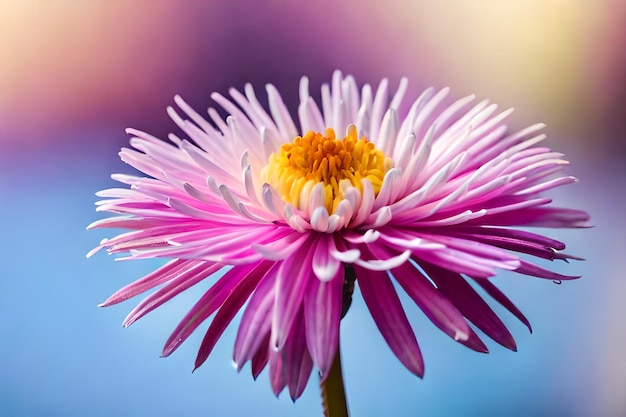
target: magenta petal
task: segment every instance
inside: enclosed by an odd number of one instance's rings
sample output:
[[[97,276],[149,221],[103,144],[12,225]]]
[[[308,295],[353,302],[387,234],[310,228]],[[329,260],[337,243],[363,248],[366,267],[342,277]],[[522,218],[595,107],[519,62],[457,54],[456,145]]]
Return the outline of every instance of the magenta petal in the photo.
[[[335,274],[333,278],[325,282],[318,279],[309,279],[309,285],[304,296],[304,317],[306,332],[306,342],[313,361],[320,371],[324,378],[327,372],[329,371],[338,348],[340,321],[342,309],[342,302],[344,275],[344,268],[342,267]]]
[[[420,377],[424,375],[424,363],[415,335],[409,323],[393,285],[386,272],[373,271],[355,266],[357,281],[364,300],[378,328],[386,342],[397,357],[411,372]]]
[[[463,341],[464,340],[459,340],[459,344],[460,343],[469,348],[475,351],[482,353],[490,353],[487,347],[478,336],[474,331],[474,330],[470,328],[469,337],[467,340]]]
[[[414,266],[407,262],[401,266],[392,270],[393,275],[396,280],[432,322],[449,336],[458,341],[463,341],[468,340],[470,333],[470,327],[459,310],[441,293],[432,285],[430,281],[419,272]]]
[[[239,326],[234,348],[233,357],[239,371],[247,361],[252,358],[258,348],[262,346],[264,335],[270,331],[275,298],[274,289],[276,281],[276,269],[275,265],[267,273],[254,292],[249,302],[243,315]]]
[[[257,286],[259,282],[263,277],[271,266],[271,262],[262,262],[255,267],[243,280],[241,280],[231,292],[216,314],[203,339],[199,348],[195,362],[195,369],[201,366],[206,360],[220,337],[226,328]]]
[[[294,322],[293,328],[290,332],[283,349],[282,353],[285,378],[291,398],[294,401],[301,395],[305,388],[311,373],[313,364],[306,344],[304,315],[301,309]]]
[[[336,251],[336,247],[334,243],[334,237],[331,235],[322,235],[317,243],[312,260],[312,265],[313,271],[318,278],[323,281],[327,281],[334,278],[341,265],[341,264],[338,260],[331,256],[331,252]]]
[[[276,349],[281,350],[295,319],[297,313],[302,303],[303,298],[309,279],[317,279],[311,269],[311,264],[313,253],[313,246],[314,239],[309,239],[299,250],[281,262],[279,266],[275,288],[275,301],[274,312],[272,322],[272,328],[271,343]]]
[[[186,270],[180,270],[168,283],[145,298],[128,314],[123,323],[126,328],[148,313],[174,297],[180,293],[208,277],[221,269],[224,265],[201,261],[190,261]],[[223,280],[221,279],[214,285],[221,289],[220,282]]]
[[[559,274],[523,260],[520,260],[520,267],[515,270],[515,272],[526,275],[534,276],[536,277],[555,280],[557,281],[564,280],[571,280],[580,278],[580,276],[571,276]]]
[[[269,361],[269,350],[270,332],[268,331],[265,335],[262,342],[252,358],[251,363],[251,370],[253,378],[256,380]]]
[[[506,327],[489,306],[471,286],[465,281],[461,275],[447,270],[431,264],[420,264],[439,289],[461,312],[464,316],[477,326],[481,330],[491,338],[503,346],[511,350],[516,351],[516,345],[513,337]]]
[[[162,356],[167,356],[173,352],[199,325],[222,305],[234,287],[235,287],[254,269],[255,265],[236,266],[231,269],[210,288],[205,293],[185,316],[169,337],[165,344],[162,354]]]
[[[557,240],[533,233],[515,229],[473,226],[460,226],[456,227],[453,227],[448,230],[439,230],[440,233],[469,235],[473,237],[483,236],[488,237],[501,237],[509,239],[512,241],[518,241],[531,243],[535,243],[544,247],[550,247],[559,250],[565,249],[565,244]]]
[[[588,227],[589,214],[583,211],[578,210],[550,207],[533,207],[506,213],[502,213],[484,217],[473,221],[471,223],[479,223],[497,226],[528,226],[539,227],[562,228],[575,228]]]
[[[204,261],[174,259],[164,265],[151,273],[143,277],[120,289],[98,306],[103,307],[109,306],[126,300],[166,282],[174,278],[178,272],[191,268],[196,265]]]
[[[530,323],[521,311],[513,304],[509,298],[492,283],[489,279],[479,278],[473,278],[475,282],[479,285],[493,298],[503,306],[516,317],[525,325],[526,325],[532,334],[532,328]]]
[[[270,384],[275,395],[278,396],[286,386],[286,382],[285,377],[283,366],[283,361],[280,352],[275,349],[270,343],[268,348],[269,352],[269,372]]]
[[[305,349],[301,364],[295,391],[290,395],[293,401],[297,400],[303,393],[306,387],[312,371],[314,365],[311,357],[307,349]]]
[[[560,258],[565,259],[571,258],[576,259],[572,256],[558,253],[557,251],[565,249],[565,244],[559,241],[528,232],[518,230],[487,227],[477,227],[468,226],[464,227],[456,227],[443,231],[438,232],[451,236],[455,236],[489,244],[501,248],[531,255],[551,260]]]

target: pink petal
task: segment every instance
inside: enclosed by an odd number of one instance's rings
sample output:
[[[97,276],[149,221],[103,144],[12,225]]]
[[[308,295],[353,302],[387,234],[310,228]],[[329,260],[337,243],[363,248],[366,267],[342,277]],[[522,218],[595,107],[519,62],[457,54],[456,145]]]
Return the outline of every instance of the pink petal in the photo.
[[[515,272],[526,275],[534,276],[536,277],[554,280],[558,281],[563,280],[568,280],[577,279],[581,276],[575,276],[563,275],[546,269],[523,260],[522,259],[520,267],[515,270]]]
[[[306,342],[313,361],[324,377],[330,369],[339,345],[339,332],[342,307],[342,300],[344,276],[344,267],[338,269],[332,279],[325,281],[314,279],[309,280],[309,285],[304,296],[304,325],[306,329]]]
[[[502,226],[527,226],[540,227],[563,228],[573,228],[588,227],[589,216],[585,211],[552,207],[532,207],[512,212],[493,215],[484,218],[483,224],[487,225]]]
[[[320,238],[316,246],[312,261],[312,265],[313,271],[318,278],[323,281],[327,281],[333,279],[336,275],[340,268],[341,263],[335,258],[331,256],[331,253],[337,250],[334,240],[334,235],[324,234]]]
[[[308,237],[308,235],[291,231],[292,232],[284,236],[276,236],[276,239],[270,240],[265,244],[253,244],[252,247],[266,259],[273,260],[281,260],[291,255],[301,247]]]
[[[231,292],[241,281],[245,280],[246,276],[258,265],[250,264],[248,265],[236,266],[231,269],[210,288],[205,293],[186,315],[175,329],[166,342],[161,356],[168,356],[206,319],[221,306],[228,297]]]
[[[123,326],[127,327],[148,313],[174,297],[180,293],[208,277],[221,269],[224,265],[200,261],[191,261],[188,269],[182,270],[165,285],[145,298],[128,314],[123,323]],[[221,279],[214,285],[219,288]]]
[[[385,259],[377,259],[367,260],[359,259],[355,260],[354,264],[364,268],[369,269],[373,271],[385,271],[396,267],[406,262],[409,258],[411,254],[411,250],[406,250],[401,253],[397,255],[389,257]]]
[[[278,396],[286,386],[285,373],[284,374],[283,360],[279,351],[274,348],[270,341],[269,352],[269,373],[270,383],[273,391],[276,396]]]
[[[459,310],[468,319],[495,341],[507,348],[514,351],[516,350],[516,345],[514,340],[507,328],[487,304],[473,288],[458,274],[434,265],[424,263],[420,264],[439,289]]]
[[[289,334],[282,351],[283,364],[286,383],[293,401],[300,397],[305,388],[311,373],[313,364],[312,360],[307,348],[305,333],[305,328],[304,315],[301,309],[294,321],[294,325]]]
[[[195,369],[201,366],[208,357],[220,337],[228,325],[247,300],[271,266],[271,262],[263,262],[259,264],[241,280],[231,291],[227,298],[218,310],[201,343],[195,362]]]
[[[98,306],[104,307],[119,303],[155,287],[176,277],[181,270],[193,269],[193,265],[202,264],[202,261],[174,259],[151,273],[139,279],[117,291]],[[211,265],[210,262],[205,264]]]
[[[507,296],[503,293],[488,279],[474,278],[474,282],[475,281],[493,298],[503,306],[516,317],[525,325],[526,325],[532,334],[532,328],[530,323],[524,315],[511,301]]]
[[[256,380],[269,361],[269,350],[270,332],[268,331],[263,338],[263,340],[256,352],[252,358],[251,363],[251,370],[253,378]]]
[[[407,262],[401,266],[392,270],[393,275],[396,280],[432,322],[438,327],[455,340],[460,341],[464,341],[468,340],[470,332],[470,328],[460,311],[440,292],[413,266]]]
[[[506,262],[498,265],[494,265],[490,262],[486,262],[483,258],[474,256],[448,248],[444,250],[436,250],[420,251],[416,249],[413,252],[413,258],[420,261],[424,261],[447,269],[454,272],[466,274],[479,277],[488,277],[496,275],[495,266],[502,267],[506,267],[506,269],[512,270],[520,264],[507,266]]]
[[[292,326],[303,299],[306,288],[310,279],[317,279],[314,275],[311,269],[311,265],[316,238],[314,237],[305,242],[299,250],[281,262],[277,275],[277,280],[275,288],[275,304],[272,325],[272,330],[271,343],[276,349],[281,350]]]
[[[277,268],[275,264],[268,272],[259,284],[251,298],[242,317],[235,342],[233,357],[239,371],[245,363],[253,357],[258,349],[262,348],[264,335],[270,331],[275,299],[274,289],[276,281]]]
[[[470,328],[469,337],[466,341],[460,340],[458,342],[471,349],[477,352],[484,353],[490,353],[487,347],[477,335],[474,330]]]
[[[377,272],[357,266],[355,267],[358,284],[364,300],[380,332],[391,349],[398,358],[411,372],[420,377],[424,375],[424,363],[415,336],[406,316],[393,285],[385,272]]]

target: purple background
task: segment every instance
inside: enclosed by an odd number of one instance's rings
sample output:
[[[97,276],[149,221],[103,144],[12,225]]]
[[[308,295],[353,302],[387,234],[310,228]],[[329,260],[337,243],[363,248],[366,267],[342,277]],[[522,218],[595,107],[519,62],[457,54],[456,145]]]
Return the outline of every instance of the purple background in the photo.
[[[331,1],[291,2],[278,0],[229,2],[47,1],[0,2],[0,248],[0,416],[133,416],[202,415],[321,416],[316,375],[312,376],[305,394],[294,406],[285,392],[277,400],[271,393],[265,372],[254,383],[247,366],[239,376],[229,364],[236,326],[228,328],[207,363],[192,375],[190,371],[203,332],[193,335],[170,359],[158,359],[162,344],[189,307],[209,284],[205,283],[177,298],[126,330],[119,323],[134,306],[133,301],[103,310],[94,307],[113,291],[158,266],[160,261],[116,262],[102,253],[87,261],[83,255],[111,232],[83,230],[89,222],[103,217],[94,211],[95,191],[115,185],[108,177],[113,172],[133,172],[117,159],[116,152],[128,142],[123,128],[133,126],[163,137],[174,128],[164,110],[177,92],[200,111],[210,105],[209,93],[252,82],[260,92],[265,82],[275,83],[292,109],[296,103],[298,78],[305,73],[316,91],[336,67],[364,82],[376,83],[386,75],[394,87],[401,76],[409,76],[412,95],[429,86],[451,86],[455,98],[474,93],[506,107],[515,106],[513,129],[541,121],[547,123],[548,145],[565,154],[572,164],[567,171],[582,181],[553,193],[557,203],[590,211],[595,229],[547,232],[569,244],[568,252],[588,258],[586,262],[555,265],[561,273],[584,275],[581,280],[556,285],[549,281],[504,274],[494,279],[533,322],[532,335],[508,313],[498,310],[516,338],[519,350],[516,354],[489,342],[490,355],[481,355],[456,344],[430,324],[410,301],[405,304],[425,357],[426,377],[420,381],[403,368],[382,340],[358,293],[341,330],[344,370],[351,410],[355,416],[616,416],[626,414],[625,303],[626,229],[623,218],[626,182],[625,158],[626,70],[623,1],[495,1],[390,2]]]

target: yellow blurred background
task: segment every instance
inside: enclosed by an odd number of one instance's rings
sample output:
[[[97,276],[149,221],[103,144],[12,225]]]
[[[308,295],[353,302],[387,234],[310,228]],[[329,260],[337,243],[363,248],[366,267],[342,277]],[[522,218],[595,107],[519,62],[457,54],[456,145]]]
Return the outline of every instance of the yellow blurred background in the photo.
[[[450,85],[457,96],[473,93],[505,106],[515,106],[526,124],[536,120],[546,121],[562,140],[578,140],[584,146],[624,149],[625,79],[625,2],[618,0],[589,1],[565,0],[392,1],[384,2],[351,0],[298,2],[294,1],[148,1],[4,0],[0,2],[0,111],[2,118],[3,146],[22,146],[56,136],[48,134],[50,127],[63,131],[83,122],[100,123],[106,118],[138,123],[161,111],[175,93],[190,93],[201,97],[249,79],[281,83],[281,75],[291,80],[306,72],[322,82],[336,66],[357,76],[357,80],[374,82],[385,75],[395,82],[402,76],[410,77],[415,92],[427,85]]]

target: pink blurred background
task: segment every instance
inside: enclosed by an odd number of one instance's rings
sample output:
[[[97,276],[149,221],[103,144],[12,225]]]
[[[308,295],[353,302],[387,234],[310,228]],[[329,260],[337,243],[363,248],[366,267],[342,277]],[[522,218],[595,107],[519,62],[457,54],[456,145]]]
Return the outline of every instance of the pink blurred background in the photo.
[[[44,313],[73,305],[72,315],[61,313],[48,326],[72,326],[65,322],[80,314],[90,331],[85,335],[68,333],[70,338],[96,337],[117,324],[132,305],[112,312],[91,308],[122,283],[151,269],[122,266],[102,257],[102,263],[83,261],[82,255],[102,237],[82,231],[87,223],[100,217],[92,210],[93,192],[112,185],[107,175],[127,168],[117,161],[116,151],[128,141],[122,129],[132,126],[163,137],[175,128],[164,113],[176,93],[200,110],[212,105],[208,93],[252,82],[260,92],[267,81],[277,86],[292,109],[296,105],[298,77],[308,74],[314,91],[337,68],[354,75],[359,83],[376,83],[384,76],[395,86],[401,76],[409,77],[411,94],[430,86],[450,86],[454,97],[475,93],[506,108],[514,105],[513,129],[541,121],[547,123],[548,145],[566,154],[572,164],[567,170],[582,182],[555,194],[560,203],[591,211],[595,229],[551,234],[568,240],[572,253],[589,258],[566,271],[584,273],[582,280],[559,287],[537,282],[506,284],[520,295],[510,294],[531,319],[536,330],[531,337],[514,327],[521,352],[459,361],[466,354],[445,345],[438,360],[439,337],[426,355],[427,375],[425,381],[410,380],[384,346],[347,355],[346,378],[354,415],[377,415],[376,403],[393,402],[399,415],[495,415],[533,401],[537,380],[553,388],[532,407],[518,410],[522,414],[554,410],[570,415],[616,416],[626,414],[625,307],[626,228],[623,218],[626,184],[626,34],[625,1],[564,1],[518,0],[362,2],[357,0],[296,2],[283,0],[241,1],[53,1],[0,1],[0,188],[4,228],[19,236],[24,248],[10,240],[2,244],[2,278],[17,297],[0,296],[0,322],[7,338],[0,339],[0,361],[7,370],[0,378],[0,415],[32,415],[38,409],[58,415],[86,415],[115,397],[105,392],[80,408],[64,408],[63,394],[38,395],[51,387],[42,381],[38,391],[25,395],[34,380],[48,381],[49,365],[21,368],[20,343],[47,345],[37,337],[38,313],[18,326],[11,318],[21,304],[14,300],[28,299],[49,282],[73,288],[59,293],[63,307],[38,304],[31,307]],[[318,415],[314,377],[304,399],[293,407],[285,397],[275,401],[265,379],[251,384],[247,375],[237,377],[235,386],[208,388],[206,380],[232,377],[205,370],[184,381],[195,394],[186,400],[210,405],[212,397],[238,397],[271,415]],[[143,330],[137,327],[109,335],[107,351],[82,352],[94,362],[119,362],[128,353],[121,344]],[[155,406],[151,416],[168,407],[190,411],[175,398],[163,399],[151,385],[138,395],[137,411],[145,401]],[[153,324],[157,346],[140,338],[133,354],[153,357],[173,326]],[[448,407],[414,399],[432,389],[452,404],[456,394],[444,395],[454,378],[454,389],[471,393]],[[180,371],[158,361],[144,367],[129,365],[119,372],[177,372],[161,383],[175,385]],[[381,339],[372,326],[363,328],[357,306],[350,322],[354,340]],[[208,367],[228,361],[232,337],[211,360]],[[51,218],[64,227],[41,239]],[[31,260],[48,262],[45,275],[30,268]],[[181,354],[183,367],[192,363],[193,346]],[[52,260],[46,257],[52,241],[59,251]],[[419,342],[426,344],[430,333],[423,331]],[[236,391],[243,386],[260,394]],[[481,397],[481,387],[494,392]],[[503,383],[515,392],[502,393]],[[366,386],[368,380],[387,387]],[[87,304],[71,304],[87,297]],[[72,247],[71,257],[61,248]],[[122,373],[117,384],[126,384]]]

